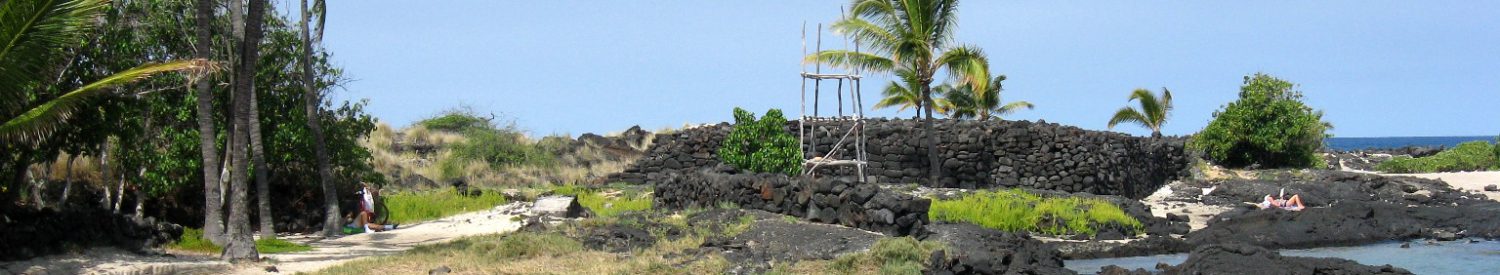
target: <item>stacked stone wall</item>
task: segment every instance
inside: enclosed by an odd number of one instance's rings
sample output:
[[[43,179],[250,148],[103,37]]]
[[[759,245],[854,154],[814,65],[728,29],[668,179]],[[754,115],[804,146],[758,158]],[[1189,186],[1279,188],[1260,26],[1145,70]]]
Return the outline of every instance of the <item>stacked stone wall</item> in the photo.
[[[1019,187],[1142,198],[1168,182],[1185,174],[1189,161],[1184,149],[1185,139],[1176,137],[1151,138],[1137,137],[1111,132],[1093,131],[1051,123],[1022,121],[963,121],[943,120],[936,122],[941,175],[935,182],[928,180],[929,164],[924,132],[919,121],[902,119],[867,119],[865,142],[869,163],[866,173],[870,182],[899,184],[914,183],[935,187],[982,188]],[[622,173],[611,176],[608,180],[641,183],[660,183],[667,174],[689,172],[721,166],[716,151],[732,127],[727,122],[658,135],[654,145],[643,158]],[[804,128],[819,151],[825,152],[836,143],[853,123],[847,122],[825,122]],[[853,176],[855,171],[848,167],[819,170],[822,175]],[[794,135],[798,134],[797,121],[790,121],[787,130]],[[853,159],[853,154],[834,154],[834,159]]]
[[[727,174],[714,171],[701,171],[685,173],[672,173],[664,177],[655,187],[655,206],[677,209],[696,207],[716,207],[724,203],[731,203],[741,208],[758,209],[799,217],[809,221],[835,224],[864,229],[892,236],[906,236],[919,233],[926,223],[930,200],[883,189],[873,184],[860,184],[847,177],[830,178],[792,177],[780,174]]]

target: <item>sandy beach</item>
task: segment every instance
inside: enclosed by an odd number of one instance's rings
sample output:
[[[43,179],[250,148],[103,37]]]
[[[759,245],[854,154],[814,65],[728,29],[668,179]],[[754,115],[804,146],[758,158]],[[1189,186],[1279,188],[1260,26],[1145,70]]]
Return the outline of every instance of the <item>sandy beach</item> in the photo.
[[[1462,172],[1440,173],[1412,174],[1381,174],[1388,176],[1408,176],[1421,178],[1441,180],[1447,183],[1455,189],[1477,192],[1483,194],[1487,197],[1492,200],[1500,201],[1500,192],[1488,192],[1484,191],[1484,187],[1490,185],[1500,185],[1500,171],[1482,171],[1480,172]]]

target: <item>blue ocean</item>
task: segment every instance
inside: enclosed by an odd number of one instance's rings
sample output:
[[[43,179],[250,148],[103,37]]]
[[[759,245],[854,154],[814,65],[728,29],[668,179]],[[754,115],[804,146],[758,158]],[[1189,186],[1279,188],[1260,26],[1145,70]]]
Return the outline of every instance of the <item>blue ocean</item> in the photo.
[[[1408,146],[1431,147],[1442,146],[1446,148],[1450,148],[1455,146],[1460,143],[1472,141],[1494,141],[1496,136],[1438,136],[1434,137],[1335,137],[1325,140],[1328,149],[1344,151],[1349,150],[1372,149],[1381,149],[1396,148]]]

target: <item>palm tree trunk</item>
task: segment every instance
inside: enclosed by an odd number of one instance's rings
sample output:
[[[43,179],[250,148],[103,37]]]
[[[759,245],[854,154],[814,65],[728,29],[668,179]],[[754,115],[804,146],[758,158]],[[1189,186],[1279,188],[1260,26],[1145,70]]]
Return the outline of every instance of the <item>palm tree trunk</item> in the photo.
[[[106,139],[102,146],[101,152],[99,157],[100,173],[100,186],[103,186],[104,195],[100,205],[107,210],[112,198],[110,190],[107,186],[111,174],[108,164],[108,155],[111,148],[110,144],[111,144],[110,140],[106,136]]]
[[[940,163],[938,157],[938,151],[936,146],[937,140],[933,125],[932,100],[930,84],[924,83],[923,86],[922,99],[923,103],[926,107],[924,110],[926,116],[923,124],[923,130],[927,137],[925,144],[928,149],[928,157],[930,166],[928,186],[935,187],[940,186],[938,181],[941,177]]]
[[[234,127],[245,131],[237,131],[232,137],[232,147],[236,148],[232,157],[233,169],[230,187],[229,216],[227,224],[227,240],[220,258],[233,262],[248,260],[252,261],[258,258],[249,224],[248,193],[249,137],[247,130],[249,126],[250,95],[253,91],[258,49],[262,36],[262,23],[264,19],[266,0],[251,0],[248,5],[244,35],[245,39],[240,43],[240,65],[236,71],[234,95]]]
[[[70,154],[66,165],[65,178],[65,185],[62,193],[57,205],[60,207],[65,207],[69,197],[69,194],[73,185],[73,165],[76,160],[76,155]]]
[[[200,151],[202,159],[204,198],[205,200],[204,237],[217,245],[224,245],[224,234],[222,194],[219,185],[220,177],[219,155],[216,146],[215,126],[213,119],[213,94],[210,88],[210,80],[204,79],[195,83],[197,112],[197,122],[199,130]],[[211,59],[211,40],[210,25],[213,14],[213,0],[197,0],[196,6],[195,31],[198,43],[194,45],[196,58]]]
[[[337,194],[331,175],[329,158],[325,144],[325,138],[321,123],[321,117],[318,106],[321,101],[313,84],[314,78],[312,62],[312,47],[309,23],[312,14],[308,9],[307,0],[301,0],[301,36],[303,45],[302,67],[303,85],[305,90],[304,99],[308,126],[312,133],[316,156],[318,163],[318,171],[325,199],[325,220],[322,232],[324,236],[333,236],[339,233],[341,224]]]
[[[252,160],[254,167],[254,173],[257,189],[257,197],[260,232],[261,238],[270,239],[276,237],[273,225],[273,217],[270,206],[268,175],[270,168],[266,165],[259,121],[258,102],[256,92],[252,90],[250,98],[250,112],[249,117],[250,123],[248,131],[250,136]]]

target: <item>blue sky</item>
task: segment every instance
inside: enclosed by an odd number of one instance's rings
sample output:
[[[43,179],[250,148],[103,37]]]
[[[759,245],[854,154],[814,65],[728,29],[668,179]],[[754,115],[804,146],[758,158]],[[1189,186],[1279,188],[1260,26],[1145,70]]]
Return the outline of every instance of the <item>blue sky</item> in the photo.
[[[1028,100],[1038,107],[1006,118],[1046,121],[1104,130],[1110,114],[1127,105],[1126,94],[1135,88],[1172,89],[1177,107],[1162,131],[1172,135],[1190,134],[1205,126],[1214,110],[1235,99],[1243,76],[1261,71],[1298,83],[1309,105],[1325,111],[1337,137],[1495,135],[1500,129],[1500,44],[1500,2],[1484,1],[1045,1],[970,1],[961,3],[956,41],[982,48],[989,55],[994,71],[1008,75],[1004,100]],[[648,129],[732,120],[729,111],[736,106],[759,112],[778,107],[795,117],[800,99],[801,25],[835,21],[846,1],[585,1],[337,1],[331,1],[325,44],[353,81],[335,93],[335,99],[370,99],[369,112],[398,128],[459,104],[509,117],[535,135],[617,132],[636,124]],[[866,106],[876,102],[887,77],[872,74],[864,88]],[[867,110],[871,116],[910,117],[913,111]],[[843,47],[841,40],[825,32],[825,48]],[[1138,135],[1150,133],[1137,126],[1119,126],[1116,130]]]

